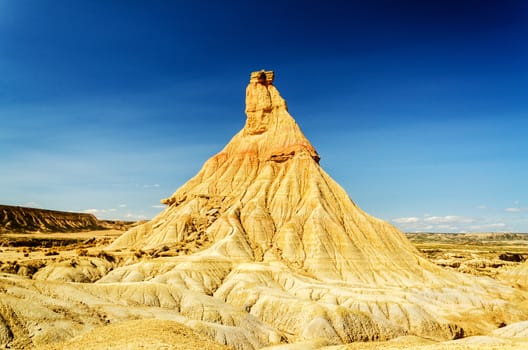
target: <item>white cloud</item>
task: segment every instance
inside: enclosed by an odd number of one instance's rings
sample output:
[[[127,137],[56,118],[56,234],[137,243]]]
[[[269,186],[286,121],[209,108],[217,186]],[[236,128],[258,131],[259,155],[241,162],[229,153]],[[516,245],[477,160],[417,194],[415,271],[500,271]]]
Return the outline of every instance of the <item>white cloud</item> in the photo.
[[[167,206],[165,205],[159,204],[161,205],[153,205],[150,207],[155,208],[164,208]]]
[[[480,205],[475,208],[479,209],[485,209],[489,208],[485,205]]]
[[[92,208],[94,209],[87,209],[82,211],[82,212],[86,213],[95,214],[104,213],[107,211],[103,209],[98,209]]]
[[[138,214],[127,213],[125,217],[127,218],[125,219],[136,220],[143,220],[147,219],[146,215]]]
[[[510,208],[503,209],[505,210],[503,211],[510,212],[520,212],[524,210],[522,208],[512,207]]]
[[[392,220],[394,222],[400,224],[408,224],[417,223],[421,220],[419,218],[415,217],[404,217],[400,218],[396,218]]]
[[[465,217],[449,215],[447,216],[434,216],[426,217],[423,221],[428,222],[435,224],[454,224],[467,223],[471,223],[475,221],[475,219]]]
[[[33,201],[29,201],[31,202],[24,203],[23,207],[24,206],[26,207],[41,208],[41,204],[38,203]]]
[[[105,209],[93,208],[82,210],[81,212],[87,213],[95,215],[98,219],[105,220],[125,220],[136,221],[149,219],[148,214],[142,211],[134,212],[130,209],[122,209],[128,207],[125,204],[119,205],[119,208],[113,208]]]
[[[507,227],[508,226],[504,223],[500,222],[499,223],[495,223],[476,225],[470,226],[470,229],[474,231],[478,230],[479,231],[494,230],[499,229],[503,229]]]
[[[407,232],[469,232],[487,232],[500,230],[502,231],[511,229],[507,224],[498,220],[494,221],[490,217],[476,218],[454,215],[441,216],[426,214],[422,216],[414,216],[395,218],[391,220],[400,230]]]
[[[160,187],[160,185],[156,183],[157,184],[148,185],[150,184],[144,185],[143,184],[143,188],[156,188]]]
[[[82,210],[83,213],[87,213],[97,215],[105,214],[115,212],[118,210],[111,208],[113,209],[104,209],[90,208],[92,209],[88,209]]]

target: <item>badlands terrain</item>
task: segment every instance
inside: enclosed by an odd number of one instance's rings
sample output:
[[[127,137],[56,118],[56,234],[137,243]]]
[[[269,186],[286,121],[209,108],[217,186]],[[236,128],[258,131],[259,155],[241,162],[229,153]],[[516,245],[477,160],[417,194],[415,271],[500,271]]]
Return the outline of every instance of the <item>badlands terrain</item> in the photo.
[[[246,124],[220,152],[205,162],[200,172],[162,202],[167,207],[151,221],[135,224],[114,222],[104,226],[94,217],[35,212],[3,207],[0,255],[0,347],[71,349],[75,348],[244,349],[518,349],[528,348],[527,240],[523,234],[404,234],[391,225],[364,213],[319,165],[320,156],[303,134],[274,85],[274,72],[252,72],[246,92]]]

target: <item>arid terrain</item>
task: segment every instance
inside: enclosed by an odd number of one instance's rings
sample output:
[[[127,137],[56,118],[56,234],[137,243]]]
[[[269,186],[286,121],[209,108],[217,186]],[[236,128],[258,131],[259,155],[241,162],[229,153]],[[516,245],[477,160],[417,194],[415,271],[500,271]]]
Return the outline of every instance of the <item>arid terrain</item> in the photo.
[[[499,278],[507,272],[519,267],[528,257],[528,234],[518,233],[406,233],[407,237],[416,248],[426,257],[440,267],[478,276],[487,276],[495,278]],[[121,229],[110,229],[90,231],[70,232],[27,233],[6,231],[0,234],[0,272],[16,274],[32,278],[34,274],[48,265],[59,262],[69,262],[88,257],[98,257],[112,262],[112,269],[119,265],[119,261],[126,258],[132,253],[126,252],[115,252],[111,255],[106,253],[104,248],[125,232],[128,227],[136,226],[134,223],[123,224]],[[177,252],[163,249],[137,250],[133,251],[134,257],[146,259],[164,256],[178,256]]]
[[[3,230],[0,236],[0,346],[13,348],[92,349],[102,348],[207,349],[227,348],[245,350],[268,349],[523,349],[528,347],[528,266],[525,234],[404,234],[391,224],[366,214],[319,165],[320,156],[289,113],[286,103],[274,85],[274,73],[270,71],[252,72],[246,91],[246,124],[219,153],[208,159],[198,173],[161,202],[167,206],[152,220],[135,224],[116,222],[103,224],[94,217],[56,212],[15,209],[4,213]]]
[[[13,274],[32,279],[39,279],[42,274],[49,280],[55,277],[42,273],[47,271],[46,267],[61,265],[77,274],[77,278],[72,275],[66,280],[88,283],[95,281],[105,273],[132,261],[153,261],[160,255],[166,256],[177,255],[168,250],[163,252],[151,251],[122,252],[110,254],[104,253],[104,248],[125,232],[124,230],[109,229],[104,230],[77,232],[58,232],[38,233],[5,232],[0,235],[0,272],[4,274]],[[441,267],[479,276],[490,276],[495,278],[522,265],[522,261],[528,256],[528,234],[494,233],[455,234],[449,233],[407,233],[407,237],[424,255]],[[230,347],[218,345],[211,337],[198,334],[192,329],[174,321],[164,321],[148,318],[144,320],[128,321],[113,323],[106,321],[101,325],[65,343],[41,345],[46,349],[151,348],[174,349],[229,349]],[[413,336],[406,336],[383,342],[359,342],[342,346],[327,346],[327,341],[301,343],[294,347],[284,347],[284,349],[314,349],[319,348],[341,350],[366,349],[523,349],[528,343],[528,323],[523,325],[520,336],[512,329],[499,328],[488,337],[473,337],[447,342],[439,342],[425,338]],[[80,265],[97,265],[96,261],[102,262],[106,267],[101,274],[81,274],[76,267]],[[279,350],[283,347],[272,347]],[[12,345],[17,348],[17,342]]]
[[[518,266],[528,258],[528,234],[521,233],[407,233],[407,237],[425,256],[437,265],[460,272],[483,276],[496,277]]]

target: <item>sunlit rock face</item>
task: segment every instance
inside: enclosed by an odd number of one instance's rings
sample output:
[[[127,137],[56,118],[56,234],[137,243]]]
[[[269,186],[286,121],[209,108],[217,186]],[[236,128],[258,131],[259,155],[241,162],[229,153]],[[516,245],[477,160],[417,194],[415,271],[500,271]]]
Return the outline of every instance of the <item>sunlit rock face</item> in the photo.
[[[367,215],[356,206],[341,187],[332,180],[319,165],[319,155],[289,113],[285,102],[273,84],[274,73],[269,71],[252,72],[246,92],[246,124],[222,151],[207,161],[199,173],[163,202],[169,207],[152,221],[127,233],[114,243],[111,248],[136,248],[147,249],[187,242],[186,249],[191,252],[205,251],[246,262],[280,262],[295,270],[302,271],[313,277],[351,282],[396,285],[406,285],[429,279],[426,272],[435,268],[423,259],[400,232],[387,223]]]
[[[16,206],[0,205],[0,233],[7,232],[71,232],[94,229],[103,229],[103,224],[93,214],[83,213],[77,213]]]
[[[129,230],[106,249],[108,254],[125,254],[128,250],[156,252],[116,267],[94,283],[60,285],[44,279],[64,280],[84,265],[50,268],[39,276],[45,281],[7,280],[5,297],[10,299],[8,311],[20,315],[32,306],[31,302],[15,303],[11,300],[27,295],[44,295],[36,299],[43,316],[40,323],[46,323],[45,312],[60,302],[65,309],[75,311],[77,328],[84,329],[101,322],[100,314],[112,322],[142,318],[177,320],[196,331],[237,349],[255,349],[276,344],[301,342],[313,349],[315,344],[338,344],[360,341],[389,339],[404,335],[416,335],[432,339],[444,340],[475,334],[486,334],[498,326],[526,319],[525,294],[503,283],[487,278],[478,278],[441,269],[424,258],[395,227],[363,212],[346,193],[319,165],[319,155],[289,113],[285,102],[274,85],[274,72],[260,71],[251,74],[246,93],[246,121],[244,126],[219,153],[207,160],[198,174],[163,201],[168,207],[152,220]]]
[[[248,313],[273,329],[283,341],[298,341],[321,337],[332,343],[344,343],[357,340],[384,339],[404,334],[412,334],[443,339],[484,332],[501,322],[507,323],[524,315],[523,311],[500,299],[502,293],[512,299],[523,298],[506,286],[442,270],[425,259],[395,227],[363,212],[346,193],[319,165],[319,156],[288,111],[286,103],[274,85],[274,73],[270,71],[252,72],[246,94],[246,124],[218,154],[206,161],[199,173],[163,202],[168,207],[151,221],[126,233],[109,248],[156,249],[163,245],[180,252],[173,267],[153,272],[141,264],[118,269],[102,279],[100,283],[126,281],[135,276],[134,281],[154,280],[204,293]]]

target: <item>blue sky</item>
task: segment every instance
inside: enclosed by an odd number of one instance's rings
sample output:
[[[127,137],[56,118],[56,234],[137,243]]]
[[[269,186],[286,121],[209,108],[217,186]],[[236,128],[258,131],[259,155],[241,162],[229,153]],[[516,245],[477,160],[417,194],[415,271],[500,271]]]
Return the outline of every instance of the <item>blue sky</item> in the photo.
[[[0,203],[95,213],[100,218],[131,219],[151,218],[160,211],[159,200],[171,194],[198,171],[205,160],[219,151],[244,124],[244,94],[250,71],[266,68],[276,70],[276,84],[291,112],[322,157],[321,166],[345,188],[353,200],[368,213],[391,222],[404,231],[528,231],[528,139],[528,1],[417,1],[272,1],[253,3],[246,1],[120,1],[0,0]]]

